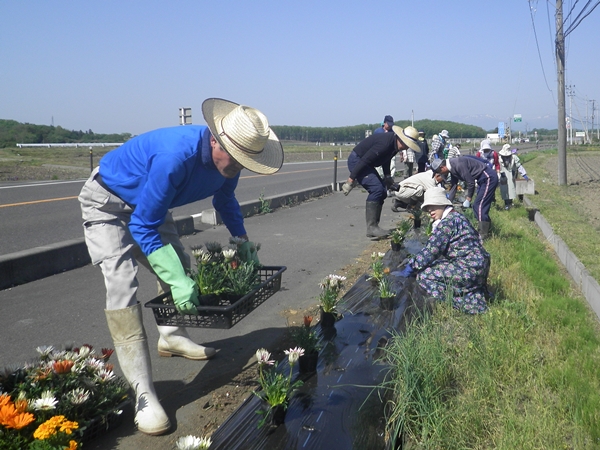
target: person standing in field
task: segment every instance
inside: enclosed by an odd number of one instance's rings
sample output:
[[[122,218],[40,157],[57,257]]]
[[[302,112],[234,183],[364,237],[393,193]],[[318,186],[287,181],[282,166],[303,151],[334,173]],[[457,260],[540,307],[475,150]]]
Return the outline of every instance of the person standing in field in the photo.
[[[148,342],[142,319],[142,309],[137,297],[139,263],[155,274],[160,285],[159,292],[170,290],[177,311],[184,315],[198,314],[199,298],[198,286],[187,274],[190,269],[190,260],[180,240],[170,209],[210,197],[232,236],[237,238],[239,259],[258,263],[257,246],[248,240],[243,217],[235,192],[242,168],[261,174],[272,174],[279,170],[283,162],[283,147],[270,128],[266,117],[258,110],[221,99],[211,98],[203,101],[202,110],[207,126],[190,125],[159,129],[139,135],[104,156],[83,187],[79,196],[82,213],[85,241],[93,264],[102,270],[106,288],[105,315],[120,367],[135,393],[135,423],[141,432],[151,435],[161,435],[168,431],[171,424],[155,392]],[[197,344],[191,340],[185,328],[178,326],[158,326],[159,336],[157,349],[160,356],[179,356],[194,360],[205,360],[215,356],[215,349]]]
[[[505,204],[504,209],[508,210],[512,207],[516,194],[516,183],[519,173],[525,180],[529,180],[525,169],[516,153],[516,149],[510,150],[510,145],[506,144],[499,153],[501,170],[500,173],[500,192]]]

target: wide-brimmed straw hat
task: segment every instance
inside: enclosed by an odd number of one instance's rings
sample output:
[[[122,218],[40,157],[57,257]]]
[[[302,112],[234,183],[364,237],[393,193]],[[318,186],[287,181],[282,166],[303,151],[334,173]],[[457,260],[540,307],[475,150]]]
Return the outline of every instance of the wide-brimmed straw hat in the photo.
[[[394,125],[392,128],[393,131],[400,139],[403,142],[410,148],[415,151],[421,151],[418,143],[418,131],[414,127],[410,126],[404,128]]]
[[[203,116],[213,136],[228,154],[246,169],[261,174],[271,174],[277,172],[283,164],[283,148],[275,133],[270,128],[266,116],[256,109],[218,98],[209,98],[204,101],[202,105]]]
[[[513,155],[510,149],[510,145],[509,144],[505,144],[498,154],[501,156],[505,156],[505,157]]]
[[[451,206],[452,202],[446,197],[446,192],[443,188],[439,187],[432,187],[434,188],[427,189],[424,195],[424,201],[421,207],[423,209],[428,206]]]

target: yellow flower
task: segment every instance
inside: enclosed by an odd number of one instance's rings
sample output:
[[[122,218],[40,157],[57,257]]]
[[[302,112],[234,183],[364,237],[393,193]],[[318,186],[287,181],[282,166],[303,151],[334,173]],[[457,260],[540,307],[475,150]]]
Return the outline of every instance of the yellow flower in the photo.
[[[65,416],[61,415],[52,417],[38,427],[34,433],[34,438],[40,440],[47,439],[57,433],[57,429],[67,434],[71,434],[73,429],[78,429],[78,423],[66,420]]]
[[[69,447],[65,447],[65,450],[76,450],[78,449],[78,445],[76,441],[72,440],[70,441],[69,442]]]
[[[65,420],[60,426],[60,430],[61,432],[65,432],[67,434],[72,434],[72,430],[77,429],[78,429],[78,423],[73,421],[67,421]]]

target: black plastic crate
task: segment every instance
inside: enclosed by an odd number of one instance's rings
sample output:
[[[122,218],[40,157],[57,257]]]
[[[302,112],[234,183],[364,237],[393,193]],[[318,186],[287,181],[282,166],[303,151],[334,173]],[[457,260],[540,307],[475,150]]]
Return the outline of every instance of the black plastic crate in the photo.
[[[281,288],[281,274],[288,268],[284,266],[263,266],[258,271],[261,282],[255,289],[237,300],[232,300],[226,296],[220,298],[217,306],[198,306],[199,315],[185,315],[179,314],[173,302],[170,292],[161,295],[145,304],[145,306],[152,309],[158,326],[160,325],[206,328],[216,328],[229,329]]]

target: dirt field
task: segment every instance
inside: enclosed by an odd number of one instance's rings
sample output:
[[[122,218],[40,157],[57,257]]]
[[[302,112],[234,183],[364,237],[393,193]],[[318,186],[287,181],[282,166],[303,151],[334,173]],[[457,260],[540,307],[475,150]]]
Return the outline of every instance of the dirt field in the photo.
[[[596,153],[570,153],[567,159],[567,181],[569,185],[569,195],[577,209],[580,209],[583,215],[594,221],[600,220],[600,154]],[[546,160],[545,168],[549,175],[548,179],[542,180],[542,183],[546,183],[556,184],[558,169],[558,157],[553,157]]]

